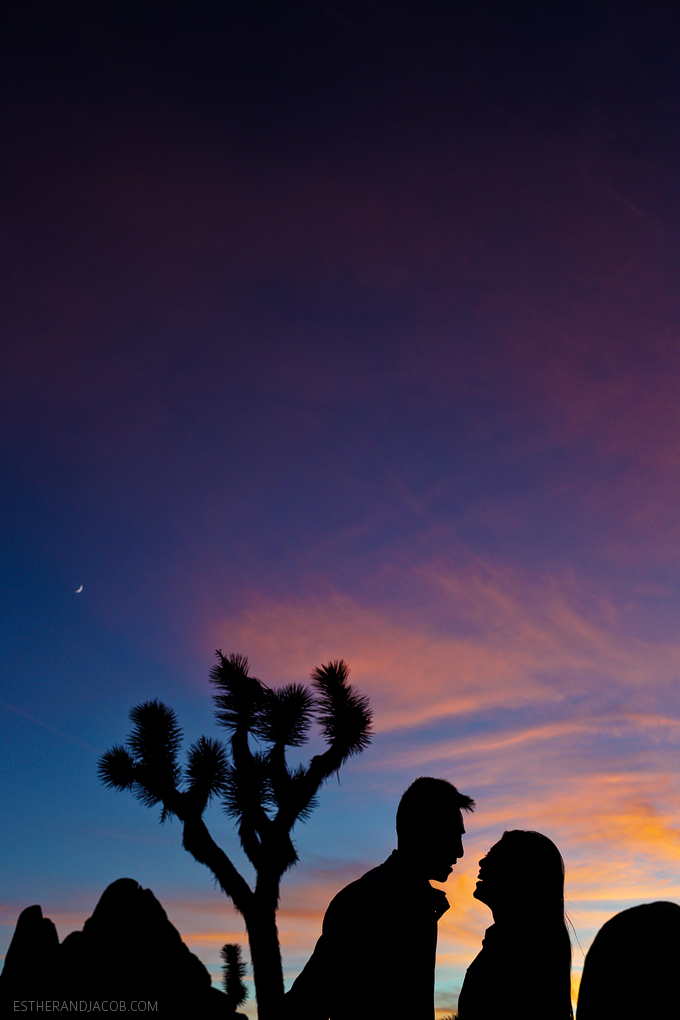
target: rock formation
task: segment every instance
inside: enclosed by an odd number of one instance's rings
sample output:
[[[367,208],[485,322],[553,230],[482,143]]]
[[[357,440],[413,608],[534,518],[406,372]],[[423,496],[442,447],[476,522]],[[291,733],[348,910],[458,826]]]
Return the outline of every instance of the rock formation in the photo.
[[[134,879],[122,878],[108,886],[82,930],[73,932],[60,944],[54,924],[42,915],[40,906],[30,906],[20,914],[0,979],[0,1002],[11,1005],[13,1000],[88,1001],[125,1001],[140,1000],[159,1003],[155,1015],[174,1015],[227,1016],[227,1000],[225,994],[211,987],[210,976],[206,968],[184,943],[151,890],[143,889]]]

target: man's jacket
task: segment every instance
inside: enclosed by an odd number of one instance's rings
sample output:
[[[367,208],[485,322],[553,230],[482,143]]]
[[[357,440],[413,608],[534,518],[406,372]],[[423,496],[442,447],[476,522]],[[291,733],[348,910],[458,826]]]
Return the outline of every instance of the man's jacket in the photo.
[[[284,1000],[284,1018],[290,1020],[434,1020],[434,976],[438,918],[449,908],[444,892],[433,889],[427,880],[416,876],[402,864],[398,851],[394,851],[386,861],[340,891],[329,905],[324,918],[322,932],[313,954]]]

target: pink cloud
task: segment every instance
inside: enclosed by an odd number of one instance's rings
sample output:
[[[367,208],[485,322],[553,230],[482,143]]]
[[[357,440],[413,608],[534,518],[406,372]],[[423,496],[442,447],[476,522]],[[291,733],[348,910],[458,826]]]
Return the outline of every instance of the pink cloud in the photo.
[[[557,702],[569,695],[598,695],[604,682],[611,696],[616,691],[639,710],[653,710],[661,693],[670,689],[680,671],[680,643],[645,638],[628,631],[625,618],[603,591],[579,589],[573,578],[531,578],[470,559],[454,571],[431,566],[401,571],[400,586],[409,582],[422,598],[418,610],[403,610],[383,591],[375,591],[362,601],[334,593],[281,601],[253,595],[247,609],[226,620],[213,622],[204,638],[206,646],[251,650],[252,667],[265,678],[280,682],[304,678],[315,663],[342,656],[351,663],[355,683],[374,701],[378,732],[501,706]],[[429,607],[437,626],[427,625]]]

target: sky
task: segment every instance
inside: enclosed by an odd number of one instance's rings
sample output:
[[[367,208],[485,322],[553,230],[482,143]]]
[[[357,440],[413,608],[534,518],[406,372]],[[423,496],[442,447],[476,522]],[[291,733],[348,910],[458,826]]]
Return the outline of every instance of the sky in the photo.
[[[241,920],[181,844],[180,826],[97,783],[97,757],[129,733],[129,708],[155,696],[175,708],[188,742],[215,729],[208,679],[216,648],[248,655],[254,673],[270,685],[305,680],[319,663],[343,657],[374,710],[374,740],[325,788],[313,816],[295,832],[301,862],[283,880],[279,924],[288,985],[310,954],[334,892],[391,853],[398,796],[418,774],[444,776],[476,800],[462,858],[445,887],[452,906],[440,923],[436,1016],[449,1014],[491,917],[472,897],[479,857],[509,828],[536,828],[553,838],[565,858],[567,908],[573,927],[575,986],[588,945],[606,918],[641,901],[680,900],[680,356],[679,317],[680,15],[674,3],[591,0],[587,3],[300,0],[238,4],[45,3],[13,6],[3,13],[2,319],[0,449],[3,482],[2,599],[0,954],[6,951],[20,909],[38,902],[63,936],[82,926],[108,882],[127,875],[154,891],[185,940],[219,980],[219,950],[224,941],[246,942]],[[232,822],[215,805],[207,817],[217,840],[243,864]]]

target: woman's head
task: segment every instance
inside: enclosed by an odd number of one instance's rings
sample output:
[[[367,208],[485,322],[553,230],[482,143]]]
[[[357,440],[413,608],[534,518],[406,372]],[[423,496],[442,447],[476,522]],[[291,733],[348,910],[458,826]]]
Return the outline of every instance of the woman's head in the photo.
[[[548,837],[536,831],[512,830],[504,833],[500,841],[494,845],[480,862],[479,878],[473,896],[491,908],[495,916],[511,913],[517,918],[523,916],[564,917],[564,864],[558,848]]]

